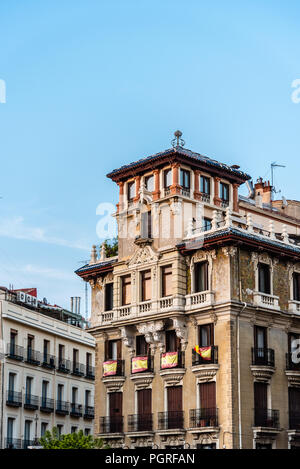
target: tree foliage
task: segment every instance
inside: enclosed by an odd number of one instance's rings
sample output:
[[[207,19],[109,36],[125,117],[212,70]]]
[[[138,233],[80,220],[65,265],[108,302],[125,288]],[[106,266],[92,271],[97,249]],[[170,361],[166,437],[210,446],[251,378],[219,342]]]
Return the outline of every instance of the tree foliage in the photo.
[[[113,257],[117,255],[118,253],[118,241],[117,237],[112,238],[114,239],[106,239],[104,242],[106,257]]]
[[[40,443],[43,449],[107,449],[108,447],[104,445],[103,440],[99,439],[95,439],[92,435],[84,435],[83,431],[76,432],[69,434],[65,434],[60,436],[56,427],[54,427],[51,432],[47,431],[44,436],[40,438]]]

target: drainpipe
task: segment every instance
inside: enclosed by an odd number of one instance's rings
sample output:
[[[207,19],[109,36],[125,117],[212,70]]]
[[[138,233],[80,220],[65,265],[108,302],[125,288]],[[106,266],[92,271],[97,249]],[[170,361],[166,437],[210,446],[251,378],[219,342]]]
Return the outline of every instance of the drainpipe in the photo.
[[[238,268],[239,288],[239,296],[240,302],[244,304],[243,305],[242,309],[237,313],[237,352],[238,374],[238,406],[239,412],[238,410],[239,418],[239,449],[242,449],[242,428],[241,407],[241,383],[240,374],[241,376],[240,369],[240,316],[245,309],[247,305],[247,303],[246,302],[242,302],[242,288],[240,276],[240,251],[238,247]]]

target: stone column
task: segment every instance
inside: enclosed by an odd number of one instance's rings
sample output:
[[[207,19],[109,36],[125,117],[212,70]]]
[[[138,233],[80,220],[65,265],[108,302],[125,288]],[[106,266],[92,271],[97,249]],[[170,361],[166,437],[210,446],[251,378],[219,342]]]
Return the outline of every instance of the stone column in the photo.
[[[220,206],[221,204],[221,200],[219,196],[219,187],[220,179],[219,177],[215,177],[214,180],[214,203],[216,206]]]
[[[194,173],[194,198],[197,200],[201,200],[201,194],[199,188],[200,172],[199,170],[195,170]]]
[[[140,176],[136,176],[135,179],[135,195],[136,193],[134,200],[134,202],[138,202],[140,197],[139,193],[140,187],[140,178],[141,180]]]
[[[123,201],[124,193],[124,184],[123,182],[119,182],[118,184],[119,188],[119,203],[117,203],[117,212],[118,212],[123,209],[123,205],[124,199]]]
[[[180,193],[179,176],[179,167],[180,167],[179,163],[173,163],[172,166],[172,184],[170,188],[171,190],[171,194],[173,195],[178,194]]]
[[[235,212],[239,212],[238,195],[238,190],[239,184],[233,184],[233,211]]]
[[[153,200],[158,200],[160,197],[160,171],[157,169],[156,168],[153,172],[154,176],[154,190],[152,194],[153,196]]]

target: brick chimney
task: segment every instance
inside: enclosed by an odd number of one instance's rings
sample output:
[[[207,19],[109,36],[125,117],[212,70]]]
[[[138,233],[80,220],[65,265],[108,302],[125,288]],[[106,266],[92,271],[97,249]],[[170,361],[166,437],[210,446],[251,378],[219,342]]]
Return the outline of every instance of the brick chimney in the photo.
[[[270,181],[264,181],[261,177],[259,178],[258,178],[256,183],[254,187],[255,191],[255,197],[256,205],[258,206],[262,206],[262,204],[267,204],[271,205],[272,197],[272,186],[270,185]]]

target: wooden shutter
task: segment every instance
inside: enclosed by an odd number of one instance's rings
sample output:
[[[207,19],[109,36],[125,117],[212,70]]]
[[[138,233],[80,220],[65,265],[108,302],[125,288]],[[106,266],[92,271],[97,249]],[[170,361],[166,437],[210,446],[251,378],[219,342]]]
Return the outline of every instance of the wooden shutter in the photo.
[[[144,334],[140,336],[136,336],[136,354],[139,356],[148,355],[149,349],[149,344],[146,342]]]
[[[266,410],[267,408],[268,403],[267,398],[267,386],[269,386],[265,383],[254,382],[254,401],[255,409],[262,409]]]
[[[290,387],[288,388],[289,396],[289,410],[290,414],[292,412],[300,413],[300,389],[298,388]]]
[[[152,413],[152,393],[151,389],[144,389],[138,391],[138,414],[141,415],[148,415]]]
[[[127,305],[131,303],[131,275],[122,277],[122,305]]]
[[[120,339],[116,341],[117,343],[117,359],[120,360],[121,360],[122,356],[122,342]]]
[[[146,301],[150,300],[152,296],[151,285],[151,271],[149,270],[141,273],[142,293],[142,301]]]
[[[200,388],[200,405],[201,409],[212,409],[216,408],[216,383],[214,382],[210,382],[206,383],[199,384]]]
[[[170,386],[172,387],[167,387],[167,394],[168,412],[178,412],[182,411],[182,386]]]
[[[110,416],[112,417],[116,416],[121,417],[122,415],[122,392],[115,392],[113,393],[109,393],[109,406]]]
[[[162,297],[171,296],[172,294],[172,267],[170,266],[165,266],[167,267],[162,267],[161,274],[162,272]]]

